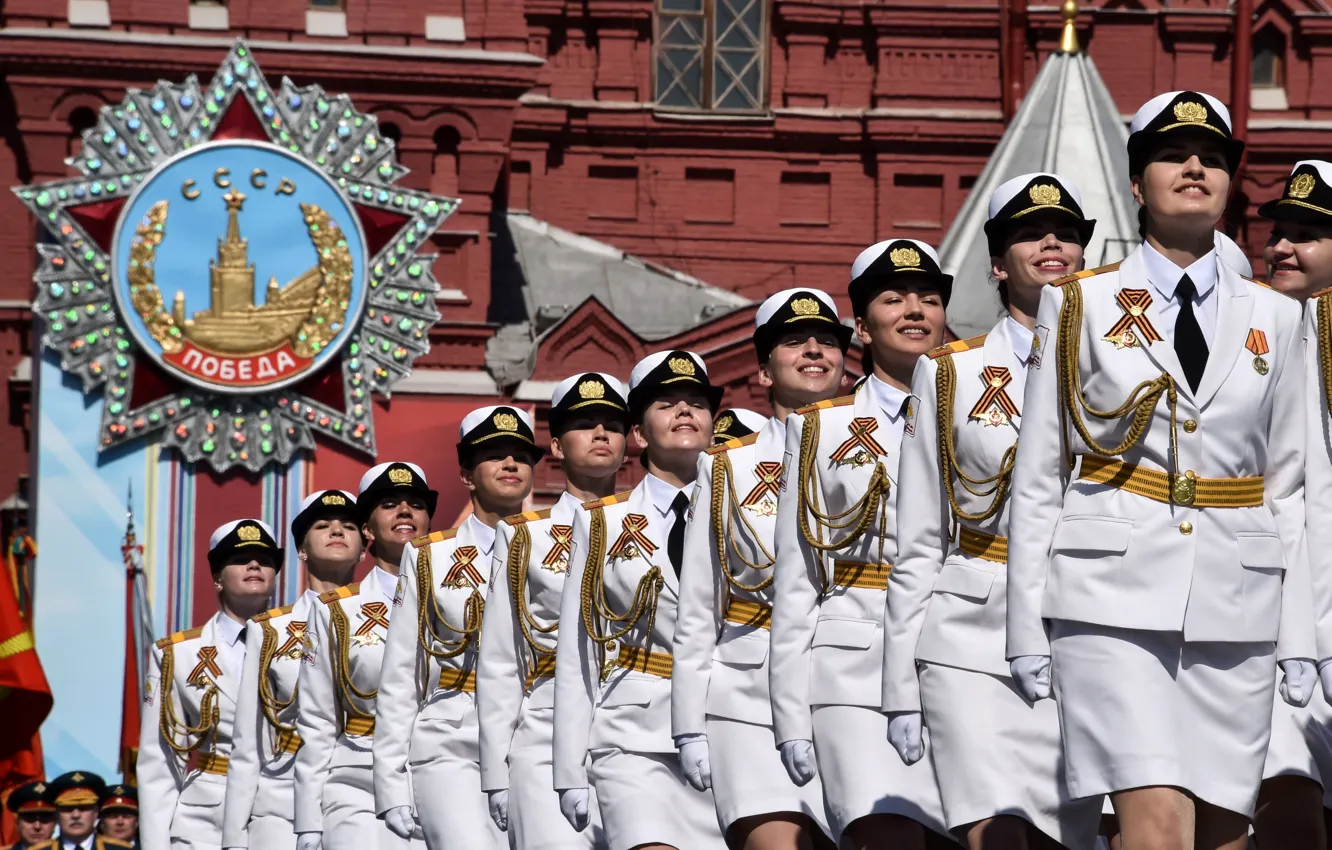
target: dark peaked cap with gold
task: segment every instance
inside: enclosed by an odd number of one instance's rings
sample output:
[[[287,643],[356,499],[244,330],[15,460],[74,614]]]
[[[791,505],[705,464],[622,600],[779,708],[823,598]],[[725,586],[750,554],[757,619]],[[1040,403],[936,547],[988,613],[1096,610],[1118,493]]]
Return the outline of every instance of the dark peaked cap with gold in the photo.
[[[1332,163],[1316,160],[1305,160],[1296,164],[1284,187],[1281,197],[1260,206],[1258,210],[1260,215],[1271,220],[1294,222],[1332,227]]]
[[[302,545],[307,534],[316,521],[323,519],[341,518],[348,519],[359,524],[360,518],[356,499],[350,493],[340,490],[321,490],[311,494],[304,499],[291,525],[292,541],[298,547]]]
[[[57,807],[86,807],[97,808],[106,785],[102,778],[94,773],[83,771],[73,771],[57,777],[49,782],[46,789],[46,801]]]
[[[893,239],[880,242],[862,251],[853,263],[848,291],[855,316],[863,316],[868,305],[875,295],[887,288],[913,286],[938,290],[945,307],[951,295],[953,277],[942,272],[937,253],[934,248],[923,242],[912,239]]]
[[[739,439],[761,431],[768,423],[768,418],[754,411],[741,408],[731,408],[719,412],[714,420],[713,439],[714,445],[734,439]]]
[[[714,413],[719,408],[725,389],[711,385],[703,359],[693,352],[681,350],[668,350],[649,355],[635,365],[630,377],[629,408],[634,421],[639,421],[650,403],[662,395],[672,392],[697,392],[708,400],[709,406]]]
[[[567,423],[582,417],[620,422],[628,426],[627,390],[619,380],[605,373],[587,372],[568,377],[559,383],[552,394],[549,421],[551,434],[558,437],[565,432]]]
[[[1225,105],[1212,95],[1191,91],[1175,91],[1156,96],[1141,107],[1132,119],[1127,147],[1131,175],[1141,175],[1157,146],[1180,134],[1195,134],[1221,141],[1225,153],[1229,172],[1233,175],[1238,168],[1244,149],[1244,143],[1233,137],[1230,114]]]
[[[424,472],[420,466],[407,462],[385,462],[372,468],[364,474],[359,483],[357,503],[363,523],[384,498],[407,499],[414,494],[425,500],[427,516],[433,516],[437,505],[438,492],[429,488]]]
[[[221,571],[231,557],[238,552],[252,554],[264,551],[270,552],[278,569],[283,567],[284,552],[277,544],[271,527],[262,521],[250,518],[228,522],[217,528],[210,536],[208,558],[211,570],[215,573]]]
[[[47,784],[38,780],[22,785],[12,791],[7,799],[6,806],[10,812],[18,813],[55,812],[54,803],[46,799]]]
[[[100,808],[103,813],[116,810],[131,811],[137,813],[139,808],[137,791],[134,786],[122,784],[107,787],[100,799]]]
[[[1071,181],[1052,173],[1038,172],[1019,176],[1005,182],[994,191],[989,202],[989,216],[984,226],[991,257],[1002,256],[1009,232],[1038,217],[1047,220],[1052,217],[1065,220],[1077,228],[1083,248],[1087,245],[1093,234],[1096,222],[1085,218],[1081,205],[1081,196],[1077,188]]]
[[[474,465],[473,458],[478,452],[488,450],[493,447],[502,447],[515,453],[515,456],[527,456],[534,465],[546,453],[536,445],[533,424],[527,412],[515,407],[504,405],[482,407],[466,415],[460,426],[460,436],[457,450],[460,466],[470,468]]]
[[[843,353],[849,348],[852,332],[851,328],[842,324],[834,301],[828,294],[820,290],[808,288],[795,288],[778,292],[765,300],[756,312],[753,340],[759,364],[765,363],[778,340],[788,333],[799,330],[816,331],[821,329],[835,334]]]

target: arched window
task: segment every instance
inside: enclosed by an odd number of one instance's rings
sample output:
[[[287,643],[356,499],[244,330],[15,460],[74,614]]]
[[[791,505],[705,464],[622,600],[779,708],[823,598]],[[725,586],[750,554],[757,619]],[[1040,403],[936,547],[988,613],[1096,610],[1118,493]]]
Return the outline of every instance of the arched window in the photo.
[[[654,51],[654,83],[656,104],[663,109],[757,112],[766,108],[767,0],[657,0]]]
[[[1252,44],[1253,52],[1251,83],[1254,89],[1284,88],[1284,64],[1286,48],[1284,37],[1275,27],[1268,25],[1254,35]]]
[[[458,131],[452,127],[446,125],[440,127],[434,134],[435,153],[434,151],[430,191],[435,194],[453,197],[458,196],[458,153],[460,138]]]
[[[67,157],[75,157],[82,149],[82,136],[83,132],[95,126],[97,122],[97,114],[91,107],[81,106],[71,112],[68,119],[70,131],[67,141]]]

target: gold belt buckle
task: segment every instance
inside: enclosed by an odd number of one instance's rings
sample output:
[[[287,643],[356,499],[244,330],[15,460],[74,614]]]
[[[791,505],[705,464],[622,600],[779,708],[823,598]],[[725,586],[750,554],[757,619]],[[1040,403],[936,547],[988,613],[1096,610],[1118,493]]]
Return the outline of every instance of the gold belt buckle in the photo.
[[[1185,506],[1192,506],[1195,500],[1197,485],[1195,472],[1189,471],[1182,475],[1172,475],[1171,491],[1173,502]]]

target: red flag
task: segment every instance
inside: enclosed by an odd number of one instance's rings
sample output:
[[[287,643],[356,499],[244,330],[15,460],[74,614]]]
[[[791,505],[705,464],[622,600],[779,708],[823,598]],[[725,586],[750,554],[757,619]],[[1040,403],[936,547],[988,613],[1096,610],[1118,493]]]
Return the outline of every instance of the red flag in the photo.
[[[45,777],[41,744],[39,735],[34,735],[28,747],[19,750],[13,757],[0,761],[0,847],[18,842],[15,816],[6,806],[10,793],[16,788],[29,782],[40,780]]]
[[[125,627],[125,672],[122,694],[122,726],[120,738],[119,769],[127,782],[136,785],[136,767],[140,733],[140,701],[139,688],[140,676],[136,638],[135,571],[134,561],[127,551],[127,581]],[[132,535],[127,542],[127,547],[134,546]]]
[[[52,695],[34,647],[32,632],[20,611],[13,583],[0,580],[0,716],[6,719],[0,726],[0,790],[8,790],[17,785],[42,777],[42,768],[38,730],[52,707]]]

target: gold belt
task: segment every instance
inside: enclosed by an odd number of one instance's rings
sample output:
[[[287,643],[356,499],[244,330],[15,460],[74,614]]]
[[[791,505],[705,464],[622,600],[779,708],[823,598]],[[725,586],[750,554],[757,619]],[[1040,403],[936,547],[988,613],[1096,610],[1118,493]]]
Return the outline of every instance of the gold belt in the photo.
[[[1103,484],[1163,503],[1202,508],[1232,508],[1261,506],[1264,501],[1264,478],[1260,476],[1240,478],[1202,478],[1189,471],[1180,476],[1114,459],[1095,455],[1083,455],[1079,479]]]
[[[986,533],[965,526],[961,526],[959,540],[959,547],[966,555],[997,563],[1006,563],[1008,555],[1008,541],[1007,537]]]
[[[725,612],[726,621],[736,624],[765,629],[770,629],[772,610],[771,606],[741,598],[733,595],[729,595]]]
[[[373,737],[375,729],[375,718],[372,716],[350,716],[346,719],[344,729],[346,734],[351,736],[366,737]]]
[[[275,748],[277,752],[289,754],[295,754],[300,748],[302,741],[298,733],[294,731],[281,730],[278,735]]]
[[[454,690],[466,693],[476,693],[475,671],[450,668],[445,668],[441,672],[438,682],[438,688],[445,690]]]
[[[622,647],[619,653],[614,660],[615,665],[622,668],[646,673],[667,679],[671,678],[673,665],[673,660],[671,655],[664,653],[656,653],[636,647]]]
[[[869,564],[839,560],[834,561],[834,586],[841,587],[866,589],[883,591],[887,589],[888,577],[892,568],[892,564]]]
[[[201,772],[221,776],[226,776],[228,771],[229,761],[228,757],[217,753],[210,752],[201,754],[196,768]]]
[[[525,687],[529,692],[536,682],[541,679],[554,676],[556,657],[553,653],[536,653],[532,670],[528,673]]]

